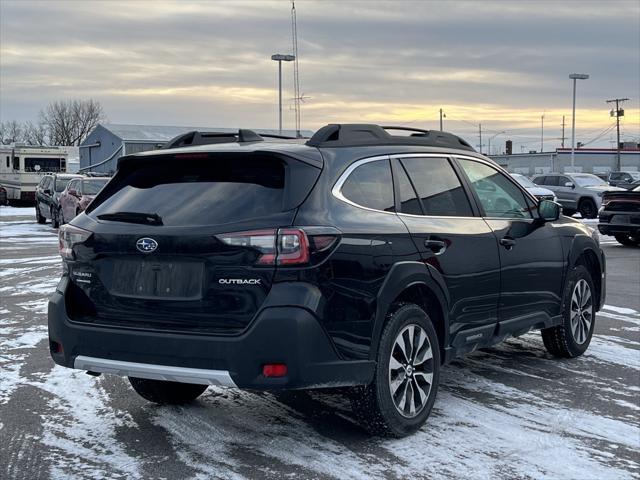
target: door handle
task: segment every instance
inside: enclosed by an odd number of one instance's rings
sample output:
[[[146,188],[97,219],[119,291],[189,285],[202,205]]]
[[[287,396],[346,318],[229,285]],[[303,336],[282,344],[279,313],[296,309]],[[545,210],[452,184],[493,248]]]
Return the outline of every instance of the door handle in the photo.
[[[509,237],[503,237],[499,242],[506,250],[510,250],[515,246],[516,242],[513,238]]]
[[[432,239],[426,239],[424,242],[425,247],[433,252],[437,255],[442,254],[446,250],[447,246],[446,242],[442,240]]]

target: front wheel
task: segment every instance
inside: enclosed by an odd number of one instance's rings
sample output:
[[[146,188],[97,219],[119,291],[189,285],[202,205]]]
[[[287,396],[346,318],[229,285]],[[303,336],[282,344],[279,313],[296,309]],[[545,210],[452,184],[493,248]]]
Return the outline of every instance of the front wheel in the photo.
[[[140,396],[149,401],[159,404],[164,404],[179,405],[191,402],[197,398],[207,389],[207,385],[192,384],[175,382],[158,380],[145,379],[133,377],[129,377],[130,383],[134,389]]]
[[[597,210],[595,202],[591,198],[586,198],[581,200],[579,204],[578,210],[583,218],[591,219],[596,218],[597,214]]]
[[[364,427],[372,433],[400,437],[408,435],[416,431],[426,422],[436,398],[440,366],[440,355],[437,335],[428,314],[416,304],[400,304],[394,306],[388,316],[386,325],[381,336],[378,352],[376,372],[372,383],[365,387],[360,387],[352,391],[352,403],[354,412]]]
[[[39,204],[37,202],[35,206],[36,219],[38,224],[44,224],[46,223],[46,219],[42,216],[39,208]]]
[[[59,211],[56,207],[52,207],[51,212],[51,216],[52,228],[56,229],[59,228],[60,224],[59,215]]]
[[[569,274],[563,298],[562,324],[557,326],[541,330],[543,342],[546,348],[552,355],[562,358],[574,358],[583,354],[587,349],[592,338],[595,324],[596,302],[594,285],[590,273],[584,265],[578,265]]]

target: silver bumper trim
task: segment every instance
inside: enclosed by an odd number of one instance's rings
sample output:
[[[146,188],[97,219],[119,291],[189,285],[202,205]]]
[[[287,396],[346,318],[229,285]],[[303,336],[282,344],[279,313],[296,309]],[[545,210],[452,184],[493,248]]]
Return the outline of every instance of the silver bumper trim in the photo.
[[[161,380],[183,383],[236,387],[228,371],[218,370],[211,370],[140,363],[123,361],[83,356],[77,356],[74,362],[74,368],[89,371],[148,379]]]

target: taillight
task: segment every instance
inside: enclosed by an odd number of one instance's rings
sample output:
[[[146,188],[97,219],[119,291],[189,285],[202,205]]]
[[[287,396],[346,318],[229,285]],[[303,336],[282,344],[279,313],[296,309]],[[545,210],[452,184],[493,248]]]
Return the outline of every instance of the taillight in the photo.
[[[311,253],[325,250],[331,246],[335,240],[336,236],[327,236],[311,237],[311,242],[303,229],[274,229],[231,233],[216,235],[217,239],[228,245],[255,249],[260,255],[256,261],[255,265],[281,265],[286,266],[309,264]]]
[[[309,243],[306,235],[304,231],[299,229],[280,229],[278,236],[278,244],[277,265],[295,265],[308,263],[309,259]]]
[[[60,227],[59,230],[59,254],[65,259],[74,259],[73,248],[74,246],[87,240],[92,234],[92,232],[67,224]]]
[[[256,263],[258,265],[274,265],[275,261],[276,247],[276,229],[272,230],[261,230],[229,233],[217,235],[216,238],[226,244],[232,246],[245,247],[254,249],[260,253]]]

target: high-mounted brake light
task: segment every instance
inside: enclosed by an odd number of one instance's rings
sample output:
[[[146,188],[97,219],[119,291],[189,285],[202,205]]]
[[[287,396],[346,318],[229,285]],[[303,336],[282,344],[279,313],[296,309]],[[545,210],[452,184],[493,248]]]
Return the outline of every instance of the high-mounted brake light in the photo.
[[[59,252],[63,259],[74,259],[73,248],[74,246],[87,240],[92,234],[92,232],[67,224],[60,227],[59,230]]]

